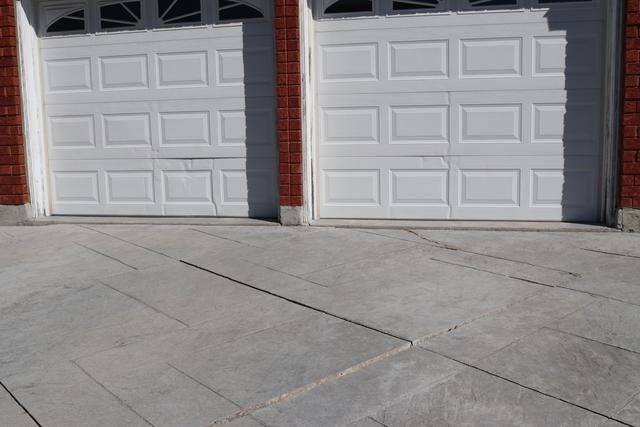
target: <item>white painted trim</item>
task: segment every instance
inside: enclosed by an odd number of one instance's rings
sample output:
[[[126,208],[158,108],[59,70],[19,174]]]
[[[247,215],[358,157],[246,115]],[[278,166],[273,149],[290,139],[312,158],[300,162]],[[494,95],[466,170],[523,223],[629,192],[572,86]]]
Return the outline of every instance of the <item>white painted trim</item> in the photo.
[[[621,129],[620,97],[621,81],[621,72],[623,53],[623,7],[622,2],[614,1],[608,1],[605,13],[605,48],[603,52],[604,73],[603,96],[603,143],[601,183],[603,212],[602,220],[606,225],[613,226],[617,225],[617,204],[619,177],[619,153]]]
[[[305,222],[316,218],[315,205],[316,187],[314,178],[316,169],[315,157],[315,129],[314,125],[315,107],[315,84],[316,78],[313,68],[313,54],[312,50],[314,34],[314,28],[313,11],[306,0],[300,0],[299,4],[300,10],[300,20],[302,87],[302,97],[304,101],[302,105],[302,133],[303,157],[304,161],[303,170],[303,215]]]
[[[50,215],[48,171],[48,167],[43,120],[43,109],[42,86],[40,53],[36,17],[36,5],[30,0],[16,1],[16,12],[18,27],[18,41],[22,107],[25,142],[25,150],[27,162],[27,170],[32,216],[37,217]]]

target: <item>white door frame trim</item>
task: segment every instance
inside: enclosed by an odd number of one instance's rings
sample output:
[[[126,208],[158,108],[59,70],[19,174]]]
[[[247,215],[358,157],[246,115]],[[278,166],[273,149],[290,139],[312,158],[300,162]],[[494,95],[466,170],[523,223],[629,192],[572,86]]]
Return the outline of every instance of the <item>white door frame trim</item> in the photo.
[[[603,88],[603,130],[601,187],[603,212],[602,221],[609,226],[616,226],[618,221],[618,213],[617,204],[619,181],[619,156],[621,128],[621,81],[623,57],[623,15],[624,9],[623,2],[611,1],[604,3],[608,5],[606,11],[605,48],[603,62],[605,66]]]

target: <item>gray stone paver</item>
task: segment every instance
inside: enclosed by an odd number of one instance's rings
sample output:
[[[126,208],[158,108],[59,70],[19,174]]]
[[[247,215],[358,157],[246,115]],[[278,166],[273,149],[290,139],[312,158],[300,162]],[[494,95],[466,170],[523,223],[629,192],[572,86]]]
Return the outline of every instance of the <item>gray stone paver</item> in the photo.
[[[2,425],[13,427],[37,427],[37,424],[32,419],[15,401],[4,388],[0,387],[0,420],[2,421]]]
[[[561,320],[551,323],[550,327],[597,341],[613,345],[640,353],[640,306],[614,301],[599,298],[597,302],[574,313]]]
[[[454,377],[425,391],[416,394],[385,409],[373,417],[382,424],[389,427],[454,426],[467,427],[520,426],[578,427],[598,427],[609,421],[606,418],[516,385],[476,370],[468,369]]]
[[[639,236],[617,233],[364,230],[320,228],[120,225],[0,227],[0,271],[0,380],[44,427],[168,425],[204,427],[216,419],[233,415],[242,407],[286,395],[286,399],[231,422],[229,426],[308,426],[503,425],[618,425],[557,399],[563,399],[634,425],[640,425],[640,325]],[[0,392],[0,425],[32,426],[32,420]],[[407,342],[387,336],[384,332],[411,339],[427,336],[417,347],[406,351]],[[512,383],[453,362],[453,358],[508,378]],[[228,279],[179,263],[180,259],[233,279]],[[291,390],[311,383],[313,389],[289,397]],[[375,359],[394,347],[403,351]],[[541,390],[557,400],[514,384]],[[347,368],[348,376],[332,376]]]
[[[511,306],[502,311],[462,326],[452,331],[432,338],[418,345],[437,352],[467,363],[473,363],[528,335],[549,324],[595,302],[595,297],[562,289],[550,289],[544,293],[532,297]]]
[[[613,417],[640,389],[640,354],[631,352],[590,340],[547,329],[543,329],[536,333],[477,363],[479,367],[517,383]]]
[[[189,356],[176,359],[169,363],[232,401],[244,406],[255,405],[282,395],[290,391],[316,382],[406,344],[401,341],[344,321],[318,314],[309,318],[291,322],[244,337],[223,346],[204,350]]]
[[[269,425],[288,427],[307,426],[339,426],[355,422],[369,415],[375,414],[394,401],[398,401],[422,390],[464,369],[462,365],[435,354],[414,348],[348,375],[338,381],[330,382],[326,386],[317,388],[301,396],[256,412],[254,416]]]

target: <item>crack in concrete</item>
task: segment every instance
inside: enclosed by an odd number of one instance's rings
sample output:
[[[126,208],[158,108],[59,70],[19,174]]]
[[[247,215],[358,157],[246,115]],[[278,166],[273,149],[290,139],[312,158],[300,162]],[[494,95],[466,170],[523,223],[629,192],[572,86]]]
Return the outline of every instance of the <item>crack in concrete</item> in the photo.
[[[386,352],[338,372],[332,374],[300,387],[291,390],[271,399],[255,404],[246,407],[240,411],[226,417],[220,418],[205,426],[207,427],[213,427],[226,424],[272,405],[291,400],[323,385],[360,371],[370,366],[393,357],[412,348],[412,344],[408,342]]]
[[[495,255],[481,253],[439,242],[425,237],[413,230],[406,229],[405,231],[409,232],[426,241],[432,243],[430,246],[436,246],[443,249],[448,250],[471,254],[478,256],[490,258],[529,266],[562,273],[570,275],[575,278],[583,277],[580,274],[551,267],[539,265],[525,261],[512,259]]]
[[[71,242],[92,252],[105,257],[109,259],[119,263],[127,267],[137,271],[137,270],[140,270],[136,267],[126,263],[121,260],[117,258],[104,253],[100,251],[83,244],[75,241]]]
[[[157,427],[141,414],[114,393],[94,377],[87,371],[74,361],[70,361],[74,366],[78,368],[81,372],[89,378],[101,388],[114,398],[119,404],[125,407],[140,418],[147,424],[152,427]]]
[[[106,236],[137,247],[157,254],[168,258],[176,260],[176,258],[159,251],[140,245],[128,240],[119,237],[99,230],[93,228],[85,225],[80,224],[79,227],[101,234]]]
[[[470,269],[476,271],[492,274],[501,277],[522,281],[531,284],[539,285],[547,287],[554,288],[555,286],[544,283],[515,276],[511,274],[506,274],[493,271],[487,270],[472,266],[439,259],[431,256],[430,260],[458,267]],[[512,274],[516,274],[519,272],[517,271]]]
[[[241,405],[222,394],[216,390],[210,387],[196,378],[190,375],[184,371],[178,368],[169,362],[165,363],[173,369],[198,384],[205,388],[224,400],[233,405],[237,408],[241,410],[244,408]]]
[[[640,356],[640,351],[634,350],[609,343],[604,342],[599,340],[587,337],[577,334],[545,325],[540,329],[545,329],[564,334],[568,335],[588,341],[596,343],[620,350],[626,352],[632,353]]]
[[[586,251],[591,252],[613,256],[622,257],[627,258],[640,259],[640,256],[633,255],[629,254],[625,254],[607,251],[588,248],[579,247],[579,249]]]
[[[157,313],[158,313],[174,321],[175,321],[188,328],[190,327],[190,325],[179,319],[155,307],[136,297],[118,289],[106,283],[101,280],[97,279],[100,284],[116,292],[141,304]]]
[[[581,405],[562,398],[542,391],[533,387],[528,386],[498,374],[492,372],[469,363],[465,362],[430,349],[422,348],[420,350],[427,351],[463,365],[467,367],[515,385],[522,388],[532,391],[536,393],[553,399],[602,417],[629,427],[637,427],[618,419],[600,412]]]
[[[296,300],[258,287],[241,281],[229,276],[221,274],[206,268],[191,263],[185,260],[180,260],[180,262],[191,267],[201,270],[241,285],[269,295],[291,303],[340,320],[374,331],[405,342],[412,343],[409,339],[378,329],[372,327],[363,323],[352,320],[347,318]]]
[[[24,412],[38,427],[42,427],[42,426],[32,413],[25,407],[9,389],[5,384],[0,381],[0,387],[6,391],[6,392],[11,398]]]

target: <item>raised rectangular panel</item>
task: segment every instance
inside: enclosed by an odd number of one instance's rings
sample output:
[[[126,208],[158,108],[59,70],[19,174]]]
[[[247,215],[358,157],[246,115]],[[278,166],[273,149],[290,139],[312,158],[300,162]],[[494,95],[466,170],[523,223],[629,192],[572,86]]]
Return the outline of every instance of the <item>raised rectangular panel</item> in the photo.
[[[94,117],[91,115],[89,116],[75,116],[53,117],[49,117],[50,129],[50,144],[52,148],[61,149],[94,148],[95,144]]]
[[[212,171],[208,170],[191,170],[189,171],[163,171],[162,175],[164,202],[169,204],[192,203],[202,204],[203,203],[212,203],[213,199],[212,186]]]
[[[322,80],[373,80],[377,79],[378,73],[378,49],[377,44],[354,44],[350,45],[341,45],[321,46],[322,66]]]
[[[143,204],[154,203],[154,196],[153,175],[153,171],[106,171],[107,195],[107,199],[108,203],[123,204]]]
[[[104,138],[104,143],[105,147],[142,147],[151,145],[150,134],[150,125],[149,114],[110,114],[103,116]]]
[[[460,75],[463,77],[482,77],[517,76],[521,74],[522,54],[522,39],[518,38],[499,38],[495,39],[485,39],[461,40],[461,70]]]
[[[100,57],[100,80],[102,89],[139,89],[148,87],[147,60],[147,55],[130,55],[128,56],[122,56]]]
[[[210,145],[210,135],[209,112],[182,112],[178,113],[160,113],[160,145],[165,146],[202,146]]]
[[[206,86],[208,83],[207,52],[190,52],[186,53],[169,53],[157,55],[158,87],[170,87],[179,86],[183,87],[200,86]]]
[[[533,142],[550,143],[566,143],[574,141],[586,142],[590,143],[594,141],[596,136],[595,127],[598,120],[595,114],[595,104],[563,104],[538,104],[533,106]]]
[[[575,75],[578,74],[596,74],[598,69],[598,61],[600,57],[598,54],[598,39],[594,36],[572,37],[568,39],[564,36],[555,36],[535,37],[533,42],[534,44],[534,75],[548,75],[561,76],[567,74]]]
[[[566,64],[566,49],[567,41],[564,35],[561,37],[538,37],[534,38],[534,74],[564,75]]]
[[[550,104],[546,105],[533,105],[533,137],[532,142],[555,143],[562,143],[565,132],[565,119],[566,111],[565,104]]]
[[[391,121],[391,143],[405,143],[448,142],[449,115],[449,110],[447,106],[428,106],[424,107],[390,107]]]
[[[270,67],[273,62],[271,58],[271,51],[267,49],[231,49],[217,51],[217,83],[220,85],[241,85],[247,83],[261,83],[268,82],[271,75]]]
[[[444,40],[436,41],[391,42],[389,45],[390,59],[390,79],[396,79],[419,78],[444,78],[448,76],[448,41]]]
[[[54,201],[57,203],[67,203],[98,204],[99,200],[98,179],[98,171],[75,171],[71,172],[53,171]]]
[[[366,108],[352,107],[345,108],[322,108],[322,143],[327,144],[334,144],[373,143],[379,143],[379,111],[377,107]]]
[[[247,174],[247,171],[234,169],[235,170],[221,170],[220,175],[222,198],[222,205],[248,205],[272,203],[274,195],[273,186],[274,179],[272,170],[250,170]]]
[[[448,204],[448,170],[436,171],[414,170],[391,170],[391,203],[397,205],[434,205],[443,206]]]
[[[562,206],[564,177],[562,170],[531,170],[531,206]]]
[[[45,61],[46,76],[47,88],[48,92],[68,92],[89,91],[92,89],[91,80],[91,69],[90,58],[79,58],[77,59],[69,59],[51,60]]]
[[[461,142],[466,143],[480,142],[481,143],[514,143],[521,142],[522,129],[521,124],[521,105],[461,105],[460,110]]]
[[[259,145],[271,143],[274,139],[273,136],[273,115],[267,110],[250,110],[246,112],[243,110],[218,111],[218,139],[220,145]]]
[[[380,204],[380,170],[323,170],[324,181],[324,202],[328,205],[363,205],[376,206]]]
[[[496,206],[518,206],[520,203],[520,170],[459,170],[459,198],[461,206],[477,205]]]

